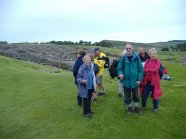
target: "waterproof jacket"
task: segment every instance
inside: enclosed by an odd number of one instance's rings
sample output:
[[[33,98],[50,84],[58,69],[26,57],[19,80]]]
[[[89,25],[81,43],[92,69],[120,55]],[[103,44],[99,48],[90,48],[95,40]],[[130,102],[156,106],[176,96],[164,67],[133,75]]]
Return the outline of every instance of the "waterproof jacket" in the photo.
[[[88,69],[87,69],[85,64],[83,64],[79,69],[77,76],[78,91],[78,95],[83,98],[88,98]],[[91,62],[91,70],[93,73],[93,90],[96,91],[96,83],[95,74],[93,69],[94,69],[93,65],[94,66]],[[83,82],[83,80],[86,80],[87,82],[85,85]]]
[[[145,63],[144,70],[145,75],[144,77],[141,85],[140,92],[140,96],[142,96],[143,90],[145,85],[149,82],[151,83],[151,86],[154,86],[154,94],[153,96],[155,100],[159,100],[157,99],[162,95],[162,91],[160,86],[160,82],[159,69],[161,64],[160,60],[156,59],[150,59]]]
[[[124,76],[123,80],[120,81],[123,83],[124,87],[129,88],[134,88],[138,87],[136,83],[136,81],[140,81],[141,83],[143,76],[143,71],[144,73],[140,58],[134,53],[132,54],[131,63],[129,60],[127,56],[125,55],[124,57],[120,58],[117,70],[118,74],[118,75],[123,74]]]
[[[99,71],[97,75],[95,76],[103,76],[104,72],[105,59],[106,55],[102,52],[100,52],[100,55],[96,57],[95,56],[94,63],[98,65],[100,70]]]
[[[77,84],[77,80],[76,77],[77,79],[77,74],[80,67],[83,63],[83,60],[82,60],[84,56],[85,55],[80,55],[82,56],[79,56],[75,62],[75,64],[73,68],[73,73],[75,81],[76,86]]]

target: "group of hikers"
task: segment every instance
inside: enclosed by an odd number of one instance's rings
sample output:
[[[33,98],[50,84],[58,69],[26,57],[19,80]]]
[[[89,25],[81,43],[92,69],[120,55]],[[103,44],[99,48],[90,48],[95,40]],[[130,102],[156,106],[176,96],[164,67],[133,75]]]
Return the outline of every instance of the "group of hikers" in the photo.
[[[124,91],[124,103],[127,107],[127,113],[132,114],[133,112],[140,113],[139,101],[138,90],[140,90],[141,102],[142,107],[141,108],[142,112],[146,110],[146,104],[148,96],[151,95],[153,99],[153,111],[156,112],[158,111],[158,100],[162,93],[160,84],[160,80],[163,75],[167,75],[167,72],[165,68],[161,63],[159,59],[157,59],[157,51],[155,48],[151,48],[148,54],[143,47],[139,48],[139,55],[134,52],[132,44],[127,43],[124,49],[120,58],[114,58],[112,63],[109,67],[109,60],[105,53],[102,52],[99,48],[95,48],[93,53],[88,54],[82,49],[77,50],[77,59],[74,66],[73,70],[73,74],[75,79],[75,84],[77,85],[78,93],[77,97],[78,105],[83,106],[83,116],[91,118],[94,113],[91,109],[91,100],[97,101],[97,96],[105,96],[106,94],[103,84],[102,80],[104,73],[104,68],[109,68],[109,72],[112,79],[113,78],[118,77],[118,96],[121,97]],[[99,91],[96,94],[96,86],[98,86]],[[134,105],[132,108],[132,100]]]

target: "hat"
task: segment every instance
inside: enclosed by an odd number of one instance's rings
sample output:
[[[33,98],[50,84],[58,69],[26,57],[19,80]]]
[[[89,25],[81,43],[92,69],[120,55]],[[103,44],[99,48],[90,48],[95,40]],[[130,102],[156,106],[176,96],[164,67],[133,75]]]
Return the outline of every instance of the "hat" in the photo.
[[[99,48],[95,48],[94,51],[95,52],[101,50]]]

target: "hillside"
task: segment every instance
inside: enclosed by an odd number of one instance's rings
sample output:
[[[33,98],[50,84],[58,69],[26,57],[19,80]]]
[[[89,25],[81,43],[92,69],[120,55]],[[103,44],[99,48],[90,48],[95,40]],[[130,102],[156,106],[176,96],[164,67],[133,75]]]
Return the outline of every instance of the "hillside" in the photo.
[[[147,47],[156,47],[160,48],[174,46],[178,44],[186,42],[186,40],[171,40],[173,41],[162,42],[148,43],[131,42],[128,43],[130,43],[135,47],[142,47],[140,46]],[[109,40],[105,40],[103,41],[110,42],[113,46],[117,47],[121,47],[125,46],[128,42],[129,41],[121,41]]]
[[[126,115],[123,103],[123,99],[117,97],[117,79],[113,80],[109,79],[107,70],[105,73],[104,82],[107,93],[106,97],[99,97],[96,106],[93,102],[92,108],[95,113],[92,119],[87,119],[82,116],[82,108],[76,105],[76,96],[77,92],[73,77],[71,72],[57,69],[61,72],[56,73],[54,68],[46,66],[0,56],[0,119],[0,138],[3,139],[82,139],[129,139],[142,139],[146,138],[157,139],[163,139],[167,138],[172,139],[184,139],[186,135],[185,127],[186,123],[185,113],[186,101],[185,93],[186,85],[185,66],[178,63],[172,64],[165,61],[164,62],[173,80],[171,81],[161,81],[163,91],[163,95],[160,99],[159,110],[158,114],[151,111],[152,108],[151,99],[149,98],[147,106],[147,111],[141,115],[134,114],[130,116]],[[178,53],[175,57],[179,57]]]

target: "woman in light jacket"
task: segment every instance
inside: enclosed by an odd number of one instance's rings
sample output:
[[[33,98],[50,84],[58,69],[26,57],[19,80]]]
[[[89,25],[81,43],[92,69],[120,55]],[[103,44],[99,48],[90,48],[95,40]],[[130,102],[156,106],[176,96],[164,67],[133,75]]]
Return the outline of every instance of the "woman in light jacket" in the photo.
[[[148,97],[150,93],[151,92],[152,92],[153,102],[153,111],[156,112],[158,111],[158,100],[162,93],[160,85],[160,77],[159,72],[160,64],[161,66],[160,60],[158,60],[156,56],[157,54],[157,52],[155,48],[151,48],[149,51],[150,57],[150,59],[146,61],[145,65],[144,66],[144,75],[145,75],[142,81],[141,87],[140,90],[140,94],[142,97],[142,109],[145,110],[146,106],[146,102]]]
[[[79,96],[83,98],[83,113],[85,117],[90,117],[88,118],[92,117],[93,111],[92,113],[90,106],[91,108],[91,101],[92,93],[95,92],[96,87],[96,83],[94,70],[94,66],[91,62],[91,59],[89,55],[85,55],[83,59],[83,63],[84,62],[81,67],[80,67],[77,75],[78,91]]]

